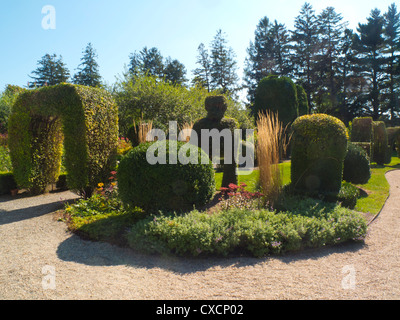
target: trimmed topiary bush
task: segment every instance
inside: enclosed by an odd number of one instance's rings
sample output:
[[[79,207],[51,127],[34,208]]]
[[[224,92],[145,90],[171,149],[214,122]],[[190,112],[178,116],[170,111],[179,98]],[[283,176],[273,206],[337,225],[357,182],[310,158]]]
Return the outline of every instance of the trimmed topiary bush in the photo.
[[[255,101],[252,110],[253,115],[257,117],[259,113],[269,110],[275,113],[278,112],[279,120],[283,123],[283,127],[285,127],[291,123],[297,118],[299,113],[298,107],[298,102],[296,85],[294,83],[289,77],[280,77],[272,75],[261,80],[256,90]]]
[[[304,89],[301,85],[297,84],[296,85],[297,94],[298,106],[298,110],[299,116],[305,115],[309,114],[309,107],[308,102],[307,95]]]
[[[0,195],[2,195],[9,194],[11,190],[16,189],[17,189],[17,185],[15,181],[12,173],[8,172],[0,172]]]
[[[354,142],[364,142],[371,143],[373,140],[373,121],[372,117],[363,117],[359,118],[355,118],[352,123],[351,141]]]
[[[388,143],[391,149],[391,151],[395,151],[396,147],[396,144],[397,136],[400,135],[400,127],[387,127],[386,130],[387,130],[388,138]]]
[[[223,172],[222,187],[228,187],[229,183],[238,184],[237,175],[237,159],[235,159],[234,144],[234,130],[240,128],[237,119],[224,117],[226,111],[228,106],[226,96],[220,95],[207,97],[205,101],[205,108],[207,111],[207,116],[194,123],[192,130],[192,134],[189,142],[203,148],[207,147],[206,153],[208,154],[210,158],[216,154],[219,159]],[[214,129],[221,135],[219,149],[216,141],[209,136],[208,141],[208,146],[203,146],[203,140],[205,140],[203,130],[207,130],[211,133]],[[225,154],[226,139],[222,138],[224,129],[230,130],[231,146],[227,150],[232,154]],[[213,162],[218,159],[212,159]]]
[[[375,162],[379,165],[389,164],[391,160],[391,153],[389,149],[388,142],[388,137],[385,123],[382,121],[377,121],[373,123],[373,133],[374,137],[373,144],[373,162]]]
[[[121,199],[126,206],[137,206],[147,211],[165,210],[170,211],[179,211],[203,205],[210,201],[215,191],[215,180],[213,167],[206,153],[200,148],[181,142],[163,141],[144,143],[133,149],[120,161],[118,172],[118,186]],[[162,163],[151,164],[150,155],[154,155]],[[181,156],[187,157],[186,161],[181,160]],[[178,164],[174,164],[172,159],[176,159]]]
[[[343,180],[356,184],[364,184],[368,182],[371,177],[370,161],[368,156],[366,152],[359,146],[353,143],[349,143],[347,153],[344,162],[343,176]]]
[[[315,114],[313,115],[306,115],[299,118],[292,124],[292,130],[293,134],[291,143],[292,151],[291,173],[292,189],[297,192],[337,193],[340,191],[342,183],[343,165],[347,150],[348,135],[347,130],[343,122],[336,118],[325,114]]]
[[[61,84],[56,86],[46,87],[21,93],[13,107],[9,122],[9,145],[13,168],[14,176],[19,187],[28,189],[33,193],[43,193],[49,183],[55,183],[59,175],[62,151],[62,143],[64,140],[65,158],[65,166],[68,173],[68,185],[70,189],[76,190],[89,197],[100,181],[105,181],[107,176],[114,166],[118,140],[118,109],[109,93],[100,89],[68,84]]]

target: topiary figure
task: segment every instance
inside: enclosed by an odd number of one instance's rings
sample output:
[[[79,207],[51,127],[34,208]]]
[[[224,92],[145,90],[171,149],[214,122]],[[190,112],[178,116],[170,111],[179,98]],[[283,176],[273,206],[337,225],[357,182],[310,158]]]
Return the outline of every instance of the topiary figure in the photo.
[[[348,150],[344,162],[343,176],[343,180],[356,184],[364,184],[368,182],[371,177],[370,160],[366,152],[359,146],[354,143],[348,143]]]
[[[358,118],[354,118],[352,123],[351,140],[353,142],[360,142],[371,143],[373,140],[373,121],[372,117],[362,117]]]
[[[219,155],[223,172],[222,187],[227,187],[232,183],[237,184],[237,160],[235,159],[234,144],[234,130],[239,128],[239,125],[236,119],[224,117],[228,105],[226,97],[221,95],[207,97],[205,101],[205,108],[207,111],[207,116],[194,124],[190,141],[191,143],[202,147],[211,159],[213,155]],[[209,136],[208,141],[208,145],[203,146],[203,140],[206,140],[203,131],[204,129],[211,130],[216,129],[218,133],[222,136],[223,132],[228,133],[230,146],[226,145],[226,140],[220,137],[220,147],[217,146],[217,142]],[[226,149],[229,154],[224,154]]]
[[[280,77],[272,75],[261,80],[256,90],[255,101],[252,110],[252,114],[257,117],[260,112],[263,112],[269,110],[275,113],[278,112],[279,121],[283,123],[283,127],[285,127],[294,121],[299,116],[298,103],[298,99],[296,86],[290,78],[286,77]]]
[[[212,197],[215,191],[215,180],[213,167],[206,154],[201,149],[196,147],[197,152],[185,152],[187,143],[167,140],[144,143],[133,149],[121,159],[118,170],[118,182],[119,194],[124,204],[128,206],[137,206],[148,211],[166,210],[169,211],[179,211],[206,204]],[[157,163],[152,165],[148,159],[152,154],[165,159],[165,164]],[[179,152],[183,152],[187,157],[187,164],[183,164],[179,160],[175,165],[171,159],[179,159]],[[206,164],[203,163],[207,160]]]
[[[373,161],[377,163],[378,165],[382,165],[387,164],[391,162],[391,154],[390,149],[388,145],[388,137],[385,123],[382,121],[374,121],[373,124],[373,133],[374,137],[373,144]]]
[[[313,115],[306,115],[299,118],[292,124],[292,130],[293,134],[291,143],[292,149],[291,177],[292,183],[292,187],[295,191],[317,193],[337,193],[340,191],[343,171],[343,163],[347,150],[348,135],[347,130],[343,122],[336,118],[325,114],[315,114]]]

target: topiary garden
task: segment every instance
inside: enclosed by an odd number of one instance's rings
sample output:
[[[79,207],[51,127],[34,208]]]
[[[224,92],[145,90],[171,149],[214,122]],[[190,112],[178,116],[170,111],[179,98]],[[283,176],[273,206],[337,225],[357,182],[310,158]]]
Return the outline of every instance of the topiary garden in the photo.
[[[253,108],[256,136],[254,144],[246,140],[235,143],[220,135],[219,148],[223,169],[218,173],[217,164],[210,154],[215,142],[209,139],[203,144],[195,144],[192,137],[197,137],[199,142],[205,130],[214,130],[218,135],[226,128],[231,139],[239,126],[236,119],[223,117],[227,107],[226,97],[219,94],[209,95],[204,100],[207,117],[200,117],[194,124],[190,141],[177,141],[175,132],[168,132],[167,138],[156,141],[144,141],[144,134],[139,138],[140,125],[134,123],[130,126],[128,139],[118,137],[118,108],[111,95],[102,90],[67,84],[22,92],[15,102],[9,121],[9,137],[3,149],[9,151],[6,156],[13,168],[0,175],[0,193],[6,193],[12,188],[26,189],[33,194],[47,192],[49,184],[57,182],[65,189],[73,190],[83,196],[78,202],[65,205],[64,218],[70,230],[93,240],[105,241],[149,253],[175,254],[181,256],[249,255],[258,257],[332,245],[352,241],[362,241],[366,235],[371,209],[364,200],[362,191],[374,188],[370,178],[383,173],[373,167],[389,162],[388,149],[389,142],[386,127],[369,119],[354,119],[351,132],[338,118],[324,114],[310,114],[304,90],[287,78],[270,76],[260,82]],[[260,167],[252,170],[240,170],[237,165],[235,147],[244,152],[252,152],[260,161]],[[290,159],[285,159],[281,142],[290,140]],[[390,141],[400,140],[400,135],[393,134]],[[274,150],[275,156],[268,158],[262,157]],[[395,156],[392,165],[397,166],[400,162]],[[225,163],[226,157],[232,157],[233,163]],[[359,143],[367,144],[366,152]],[[60,178],[61,166],[65,172]],[[259,121],[265,116],[268,121]],[[280,133],[272,139],[274,132]]]

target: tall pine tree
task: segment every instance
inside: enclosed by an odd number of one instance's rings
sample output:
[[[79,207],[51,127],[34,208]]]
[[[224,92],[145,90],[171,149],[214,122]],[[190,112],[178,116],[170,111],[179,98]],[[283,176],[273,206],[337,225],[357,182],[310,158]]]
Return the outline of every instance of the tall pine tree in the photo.
[[[38,62],[38,66],[36,70],[32,71],[33,76],[29,76],[34,80],[32,82],[28,82],[28,87],[31,88],[56,85],[60,83],[67,82],[70,76],[69,70],[68,69],[63,61],[62,56],[58,59],[56,54],[51,55],[47,54],[41,58]]]
[[[317,17],[318,22],[319,42],[319,49],[317,54],[316,77],[316,83],[317,89],[315,100],[316,104],[320,106],[323,112],[334,114],[338,113],[338,102],[339,80],[338,71],[341,45],[344,38],[344,31],[347,24],[342,22],[343,19],[341,14],[337,13],[333,7],[327,7]]]
[[[387,109],[389,110],[392,124],[396,117],[396,112],[399,112],[399,90],[400,70],[399,66],[400,62],[399,56],[400,52],[400,14],[398,13],[396,5],[394,3],[388,8],[388,12],[384,14],[384,32],[385,48],[383,52],[386,56],[386,93]]]
[[[235,92],[239,90],[237,71],[237,64],[235,60],[235,54],[232,48],[227,46],[227,41],[224,34],[223,34],[222,30],[218,30],[216,35],[213,40],[211,44],[211,86],[213,90],[219,90],[222,94],[235,95]]]
[[[295,75],[296,80],[301,83],[306,92],[310,107],[313,107],[313,98],[316,86],[316,70],[317,56],[320,44],[319,45],[318,28],[318,22],[313,8],[311,4],[305,3],[301,9],[300,14],[296,17],[294,26],[295,28],[292,35],[294,55],[293,56]]]
[[[356,63],[359,69],[360,74],[369,84],[369,88],[359,93],[365,102],[366,112],[369,113],[376,121],[384,111],[381,107],[381,93],[380,91],[383,87],[383,74],[384,58],[382,54],[383,53],[384,43],[383,33],[384,19],[379,9],[375,9],[371,11],[366,24],[359,23],[359,25],[357,29],[358,33],[355,38],[355,45],[357,50]]]
[[[208,51],[203,43],[201,43],[198,48],[197,65],[198,63],[199,67],[192,71],[194,76],[192,83],[196,86],[200,86],[206,88],[210,93],[211,91],[211,62],[210,57]]]
[[[101,77],[99,71],[99,66],[96,60],[97,56],[96,52],[91,43],[89,43],[83,53],[84,54],[81,59],[81,63],[78,67],[78,72],[74,75],[73,79],[73,83],[76,84],[92,87],[97,87],[101,86]]]

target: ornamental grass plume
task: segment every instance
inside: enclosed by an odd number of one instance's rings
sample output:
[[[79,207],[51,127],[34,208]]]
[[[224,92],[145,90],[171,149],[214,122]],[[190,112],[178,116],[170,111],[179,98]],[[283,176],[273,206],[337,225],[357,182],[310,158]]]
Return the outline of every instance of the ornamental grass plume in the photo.
[[[286,130],[278,119],[278,115],[279,114],[267,111],[266,113],[260,113],[257,122],[258,139],[257,142],[257,154],[260,173],[260,185],[266,201],[272,208],[279,198],[282,188],[282,179],[279,164],[281,157],[285,153],[288,143],[285,133]]]

